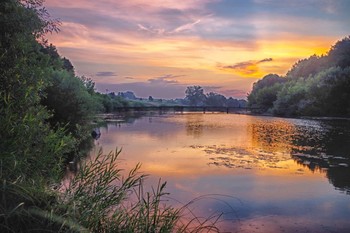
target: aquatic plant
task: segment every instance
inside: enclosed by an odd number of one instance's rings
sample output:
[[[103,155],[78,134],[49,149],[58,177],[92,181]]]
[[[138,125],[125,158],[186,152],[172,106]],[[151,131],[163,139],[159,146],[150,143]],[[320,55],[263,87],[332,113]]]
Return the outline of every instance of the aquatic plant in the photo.
[[[191,211],[189,207],[194,201],[192,201],[180,208],[175,208],[165,204],[166,198],[170,194],[165,192],[166,182],[159,181],[157,187],[148,192],[144,192],[144,180],[147,176],[139,172],[140,164],[137,164],[134,168],[129,171],[125,177],[121,174],[126,173],[119,167],[118,160],[121,150],[118,150],[105,156],[100,149],[96,157],[86,160],[80,167],[78,171],[63,192],[61,196],[61,204],[60,209],[63,210],[62,216],[67,216],[71,222],[75,222],[77,226],[82,226],[82,230],[87,229],[93,232],[196,232],[219,231],[215,225],[221,216],[221,214],[202,219],[196,216]],[[191,218],[184,218],[185,214],[190,212]]]

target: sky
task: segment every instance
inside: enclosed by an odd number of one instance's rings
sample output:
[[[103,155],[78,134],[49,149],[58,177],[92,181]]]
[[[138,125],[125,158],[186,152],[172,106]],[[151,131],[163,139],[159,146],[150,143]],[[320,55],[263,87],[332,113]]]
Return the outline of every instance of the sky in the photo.
[[[77,74],[91,78],[95,82],[97,90],[103,93],[109,92],[132,91],[139,97],[169,98],[184,98],[186,86],[199,85],[207,92],[214,92],[237,98],[245,98],[250,91],[254,82],[270,73],[284,75],[296,61],[306,58],[314,54],[321,55],[326,53],[334,43],[350,34],[350,0],[178,0],[46,0],[44,4],[51,16],[61,21],[60,32],[48,35],[49,42],[55,45],[61,55],[69,59],[74,66]]]

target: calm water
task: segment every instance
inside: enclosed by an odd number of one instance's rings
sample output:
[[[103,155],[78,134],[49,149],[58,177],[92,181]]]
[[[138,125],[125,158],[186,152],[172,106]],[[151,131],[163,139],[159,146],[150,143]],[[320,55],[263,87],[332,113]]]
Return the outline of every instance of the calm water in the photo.
[[[186,113],[184,114],[152,115],[135,118],[125,118],[125,122],[110,122],[105,128],[101,128],[101,137],[96,143],[103,147],[104,152],[114,151],[116,147],[122,148],[121,163],[123,168],[130,169],[138,162],[142,162],[142,171],[151,175],[147,182],[155,185],[160,177],[167,182],[167,190],[176,201],[169,199],[169,204],[178,205],[204,195],[210,195],[199,199],[190,208],[199,216],[205,217],[224,211],[223,220],[220,224],[222,231],[233,232],[350,232],[350,120],[309,120],[212,113]]]

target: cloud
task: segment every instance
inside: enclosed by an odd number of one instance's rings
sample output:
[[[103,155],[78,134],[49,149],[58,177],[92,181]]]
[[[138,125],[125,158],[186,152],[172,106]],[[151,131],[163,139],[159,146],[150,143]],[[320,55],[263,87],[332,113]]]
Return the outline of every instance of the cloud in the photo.
[[[96,83],[97,90],[104,93],[107,88],[110,91],[116,92],[125,91],[130,91],[134,92],[137,97],[147,98],[148,96],[152,96],[155,98],[165,98],[169,99],[180,98],[184,98],[186,86],[185,85],[164,83],[158,82],[160,83],[154,83],[148,81],[144,82],[120,83],[119,84],[101,83]]]
[[[258,76],[257,75],[261,76],[258,64],[274,61],[273,60],[272,58],[266,58],[261,60],[255,61],[253,60],[236,63],[232,65],[228,65],[224,66],[223,65],[219,65],[217,66],[221,69],[227,70],[231,70],[243,76],[254,77]]]
[[[146,86],[153,90],[152,85],[159,87],[177,87],[182,84],[207,86],[205,85],[220,86],[229,85],[233,88],[251,89],[253,78],[259,78],[268,73],[284,74],[295,61],[313,54],[321,54],[327,51],[330,45],[348,32],[349,10],[350,5],[348,0],[320,0],[323,4],[319,4],[317,0],[293,1],[263,0],[241,1],[217,0],[130,0],[126,1],[106,0],[101,1],[85,0],[46,0],[45,5],[53,17],[62,19],[61,33],[48,35],[49,41],[57,46],[60,54],[70,59],[80,75],[96,76],[96,83],[113,83],[122,82],[129,83],[142,82],[138,87]],[[187,74],[187,78],[172,78],[164,74]],[[102,73],[112,71],[118,72],[118,78]],[[337,13],[332,18],[326,17],[324,11]],[[289,62],[284,58],[292,58]],[[134,80],[124,77],[134,77]],[[220,65],[214,66],[217,61]],[[297,7],[292,4],[302,5]]]
[[[139,23],[138,25],[137,23],[137,25],[139,29],[139,30],[149,32],[150,34],[161,35],[168,34],[168,32],[163,28],[158,28],[148,27],[143,25]]]
[[[221,93],[227,97],[231,97],[236,98],[245,99],[247,95],[247,92],[243,90],[239,89],[223,89],[225,90],[221,90]]]
[[[221,88],[224,88],[221,86],[203,86],[203,88],[206,93],[213,92],[220,92]]]
[[[165,85],[170,84],[175,84],[179,83],[178,81],[173,78],[182,77],[186,75],[176,75],[168,74],[166,75],[149,79],[147,81],[152,84],[161,84]]]
[[[315,0],[291,1],[269,0],[254,0],[254,3],[261,5],[267,6],[273,10],[275,8],[285,9],[286,12],[291,11],[295,11],[293,10],[298,9],[299,13],[301,13],[305,10],[308,10],[313,9],[312,13],[313,12],[318,12],[318,10],[320,10],[324,13],[331,14],[336,14],[343,9],[341,9],[341,4],[345,2],[346,4],[348,0],[336,0],[338,1],[330,0]]]
[[[226,89],[226,87],[224,86],[203,86],[205,93],[213,92],[221,94],[228,98],[231,97],[236,98],[243,99],[245,98],[247,94],[246,91],[239,89]]]
[[[194,22],[185,24],[178,27],[169,33],[171,33],[171,34],[175,33],[179,33],[184,31],[191,30],[195,25],[200,23],[201,21],[201,19],[199,19]]]
[[[101,72],[97,72],[95,75],[99,77],[107,77],[116,76],[118,75],[114,72],[106,71],[99,71]]]
[[[257,64],[265,62],[269,62],[274,60],[271,58],[266,58],[264,59],[263,59],[257,62]]]
[[[146,0],[139,0],[117,1],[113,0],[95,1],[89,0],[85,1],[79,0],[72,1],[66,0],[62,0],[58,2],[53,0],[47,0],[46,5],[53,14],[57,15],[65,21],[80,23],[87,26],[94,26],[100,28],[118,29],[131,30],[136,24],[139,29],[160,33],[163,32],[178,33],[190,29],[195,25],[199,23],[198,19],[208,15],[207,5],[212,2],[216,2],[218,0],[188,0],[184,1],[172,0],[154,0],[150,1]]]
[[[183,32],[192,30],[195,25],[200,23],[201,21],[201,19],[199,19],[193,22],[184,24],[172,30],[167,30],[164,28],[159,28],[151,27],[153,26],[148,27],[140,23],[137,24],[137,26],[141,31],[145,31],[149,33],[161,36],[164,35],[169,35],[178,34]]]
[[[97,82],[96,85],[98,91],[103,92],[107,89],[110,91],[118,92],[123,91],[133,91],[137,96],[145,98],[151,95],[156,98],[184,98],[185,92],[187,85],[181,83],[175,78],[184,77],[185,75],[166,74],[161,76],[147,79],[146,81],[138,81],[119,83],[117,84],[115,83]],[[125,79],[134,78],[128,77],[123,77]]]

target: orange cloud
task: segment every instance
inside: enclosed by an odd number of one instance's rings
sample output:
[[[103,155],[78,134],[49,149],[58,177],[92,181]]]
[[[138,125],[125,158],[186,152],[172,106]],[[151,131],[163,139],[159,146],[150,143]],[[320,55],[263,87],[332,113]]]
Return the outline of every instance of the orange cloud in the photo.
[[[267,58],[257,61],[249,61],[239,62],[232,65],[225,65],[227,66],[218,65],[219,68],[225,70],[231,71],[245,77],[259,77],[263,74],[262,73],[259,68],[259,64],[273,61],[273,59],[271,58]]]

